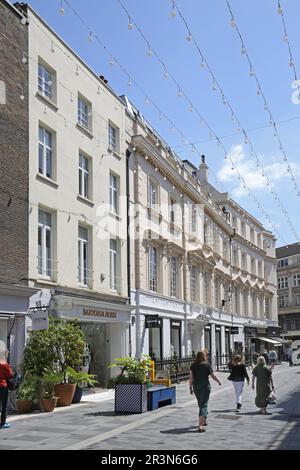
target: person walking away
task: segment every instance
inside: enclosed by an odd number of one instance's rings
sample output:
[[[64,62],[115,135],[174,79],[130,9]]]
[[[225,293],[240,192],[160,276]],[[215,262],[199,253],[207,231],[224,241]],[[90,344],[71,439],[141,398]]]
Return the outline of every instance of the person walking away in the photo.
[[[195,393],[196,398],[198,402],[199,410],[199,432],[205,432],[205,426],[207,426],[208,404],[211,388],[209,377],[216,381],[220,386],[221,384],[218,378],[214,375],[211,365],[207,361],[207,357],[203,351],[199,351],[196,356],[195,360],[192,364],[190,368],[190,378],[189,385],[191,394]]]
[[[236,411],[238,414],[241,410],[242,393],[243,391],[245,378],[249,386],[250,381],[245,365],[240,355],[235,355],[230,366],[230,374],[228,379],[232,381],[236,396]]]
[[[276,351],[272,348],[269,352],[269,363],[271,367],[271,370],[273,370],[276,362],[277,360],[277,355]]]
[[[252,376],[252,388],[254,391],[255,385],[255,378],[256,380],[256,392],[255,403],[258,408],[261,408],[261,414],[267,414],[268,398],[272,390],[275,392],[275,390],[272,378],[272,372],[270,368],[266,364],[266,362],[263,356],[260,356],[257,361],[257,366],[253,369]]]
[[[289,367],[293,366],[292,355],[292,350],[290,347],[287,351],[287,358],[289,363]]]
[[[269,357],[267,349],[265,348],[263,353],[260,355],[263,356],[265,358],[266,364],[267,366],[269,363]]]
[[[12,371],[10,367],[7,362],[8,355],[3,342],[1,340],[0,349],[0,398],[1,414],[0,429],[5,429],[11,427],[6,421],[7,410],[8,394],[7,380],[13,377]]]

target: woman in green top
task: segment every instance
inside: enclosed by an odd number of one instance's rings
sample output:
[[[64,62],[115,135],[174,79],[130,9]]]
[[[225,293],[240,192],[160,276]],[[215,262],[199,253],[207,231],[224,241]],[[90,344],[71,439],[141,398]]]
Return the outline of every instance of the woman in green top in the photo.
[[[208,412],[207,407],[210,393],[211,389],[209,378],[210,377],[214,380],[221,386],[221,383],[217,377],[213,373],[211,366],[207,362],[207,357],[203,351],[197,353],[196,359],[190,368],[190,393],[193,394],[194,392],[198,402],[199,410],[199,432],[204,432],[205,430],[204,426],[207,426],[206,420]]]
[[[262,355],[257,360],[257,366],[253,369],[252,376],[252,388],[254,391],[255,379],[257,380],[256,385],[256,394],[255,403],[258,408],[261,408],[261,414],[267,414],[266,410],[268,402],[268,398],[272,390],[275,392],[274,386],[272,378],[272,374],[271,370],[267,367],[265,359]]]

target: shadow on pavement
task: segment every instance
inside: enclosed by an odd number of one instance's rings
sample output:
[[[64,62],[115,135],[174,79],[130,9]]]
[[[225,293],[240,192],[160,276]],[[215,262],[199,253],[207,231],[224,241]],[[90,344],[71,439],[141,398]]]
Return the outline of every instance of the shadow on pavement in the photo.
[[[90,416],[94,417],[101,416],[115,416],[119,415],[117,414],[113,411],[99,411],[101,412],[87,413],[86,412],[85,416]]]
[[[165,434],[177,434],[194,433],[198,433],[198,426],[191,426],[193,427],[181,428],[176,428],[160,431],[160,433]]]

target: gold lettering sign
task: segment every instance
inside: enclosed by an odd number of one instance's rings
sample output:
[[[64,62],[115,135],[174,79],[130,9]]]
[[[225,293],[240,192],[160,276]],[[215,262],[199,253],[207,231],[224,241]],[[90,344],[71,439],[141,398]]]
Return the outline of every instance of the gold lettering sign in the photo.
[[[109,318],[116,319],[117,317],[117,312],[101,311],[93,309],[83,309],[83,316],[88,316],[104,318]]]

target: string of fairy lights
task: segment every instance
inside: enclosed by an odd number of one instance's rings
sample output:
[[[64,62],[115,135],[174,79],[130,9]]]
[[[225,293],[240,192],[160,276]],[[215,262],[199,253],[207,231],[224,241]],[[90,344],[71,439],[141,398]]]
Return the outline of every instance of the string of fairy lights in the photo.
[[[274,232],[278,234],[278,230],[274,225],[271,218],[257,198],[249,188],[243,176],[235,165],[234,161],[221,141],[212,128],[203,117],[179,84],[175,77],[170,73],[166,64],[160,57],[135,21],[122,2],[118,0],[119,3],[128,17],[128,29],[132,30],[134,25],[147,45],[147,56],[155,56],[163,68],[164,78],[171,78],[177,89],[177,96],[185,98],[189,106],[189,111],[195,111],[195,114],[199,117],[201,125],[205,125],[208,129],[210,138],[214,138],[217,142],[218,146],[222,148],[224,153],[224,158],[230,160],[232,166],[232,170],[235,170],[238,176],[238,179],[242,182],[244,190],[248,191],[248,194],[256,205]],[[100,43],[101,47],[108,51],[108,49],[82,17],[67,0],[62,0],[78,18],[88,31],[89,37],[94,39]],[[135,84],[145,96],[145,104],[152,103],[157,110],[159,110],[159,115],[162,115],[161,111],[145,91],[137,82],[134,78],[130,78],[131,82]],[[116,57],[109,52],[111,58],[110,62],[116,63],[120,68],[128,77],[132,76],[125,68]],[[195,146],[191,143],[193,151],[196,151]],[[174,124],[172,124],[171,130],[175,130]],[[294,231],[293,234],[298,239],[297,235]],[[181,136],[183,136],[182,132],[179,131]],[[291,230],[295,230],[291,226]],[[190,37],[187,38],[189,41]]]
[[[207,125],[210,131],[210,135],[214,137],[217,141],[218,145],[222,147],[226,158],[230,160],[232,165],[232,169],[236,169],[239,179],[242,181],[244,189],[248,190],[248,193],[252,198],[255,203],[272,228],[274,232],[278,233],[277,229],[273,224],[271,219],[263,207],[259,202],[254,194],[249,190],[243,177],[240,173],[238,169],[234,167],[234,163],[230,155],[227,158],[227,151],[223,144],[217,136],[209,125]],[[121,64],[118,59],[111,54],[108,49],[105,45],[93,31],[89,27],[78,13],[72,8],[67,0],[63,0],[61,3],[61,7],[60,14],[64,13],[63,5],[66,4],[80,20],[85,26],[88,30],[89,35],[88,38],[91,43],[95,38],[99,43],[109,54],[111,58],[131,80],[131,75],[127,71]],[[150,101],[149,97],[142,88],[138,85],[136,81],[132,79],[132,83],[134,83],[144,94],[148,99],[148,103],[152,103],[154,107],[158,110],[161,115],[169,120],[166,115],[162,113],[153,100]],[[131,17],[129,17],[128,29],[132,29],[134,24]],[[188,101],[191,107],[196,110],[189,98]],[[202,125],[205,121],[203,118],[199,113]],[[183,133],[177,128],[176,129],[184,139]],[[194,151],[196,150],[193,144],[189,143]],[[163,70],[168,71],[167,67],[165,65]],[[151,47],[150,42],[147,42],[147,45]],[[53,46],[53,40],[51,43],[51,49]],[[178,84],[175,79],[176,86],[180,86]],[[173,124],[173,130],[175,127]],[[170,120],[171,123],[174,122]],[[153,49],[150,50],[153,52]]]
[[[256,73],[254,66],[247,49],[245,41],[239,28],[231,6],[228,0],[226,2],[229,12],[231,20],[230,24],[235,31],[238,37],[241,44],[241,52],[247,60],[249,66],[250,74],[255,79],[257,87],[257,95],[261,97],[263,101],[264,105],[264,109],[268,115],[269,121],[273,128],[273,134],[278,143],[278,147],[282,155],[283,161],[286,167],[286,170],[290,177],[293,183],[293,187],[295,190],[297,195],[300,199],[300,189],[297,183],[296,179],[281,138],[279,134],[278,129],[269,104],[267,99],[264,93],[263,88],[259,79]]]
[[[247,132],[242,125],[234,109],[219,82],[198,43],[186,18],[177,4],[175,0],[171,0],[172,5],[171,16],[174,17],[178,14],[184,24],[187,31],[187,37],[195,46],[197,53],[200,55],[201,63],[207,69],[213,83],[213,87],[219,90],[223,104],[229,109],[231,117],[236,123],[238,132],[244,135],[244,141],[246,145],[249,145],[251,158],[255,160],[256,166],[260,169],[262,177],[265,179],[267,189],[269,190],[285,218],[294,236],[297,237],[297,233],[294,227],[286,209],[283,204],[274,186],[271,182],[266,170],[259,157]]]
[[[300,81],[298,80],[298,76],[296,68],[295,61],[293,56],[292,49],[287,30],[285,15],[280,0],[278,0],[277,3],[277,11],[281,18],[284,36],[283,34],[283,41],[287,44],[289,55],[289,67],[292,69],[293,73],[294,82],[293,84],[293,88],[296,88],[297,92],[297,102],[300,103]]]
[[[210,135],[212,134],[217,141],[218,145],[222,147],[225,155],[224,159],[229,159],[232,166],[232,170],[235,170],[238,175],[238,179],[243,183],[243,189],[247,190],[249,195],[256,204],[260,206],[259,202],[247,185],[245,180],[236,166],[235,163],[219,138],[213,131],[211,126],[210,126],[199,112],[177,80],[169,70],[166,64],[152,46],[148,38],[146,37],[141,28],[133,18],[133,16],[124,5],[123,0],[117,0],[123,10],[128,18],[128,28],[132,30],[134,26],[148,47],[148,52],[151,51],[151,55],[155,56],[162,67],[164,78],[171,78],[177,89],[178,90],[177,95],[183,96],[189,104],[190,108],[188,109],[195,111],[200,118],[202,124],[204,123],[209,130]],[[201,57],[201,63],[208,68],[213,80],[213,89],[216,90],[218,86],[222,96],[223,103],[229,106],[232,115],[238,124],[238,129],[241,130],[241,123],[225,95],[206,59],[194,37],[191,32],[190,28],[187,23],[181,12],[177,6],[176,2],[172,0],[173,7],[172,12],[172,17],[178,11],[186,26],[188,34],[186,38],[190,42],[193,40]],[[280,199],[265,170],[245,130],[242,129],[245,138],[245,142],[249,144],[251,149],[251,155],[255,156],[257,165],[262,170],[262,175],[266,180],[267,186],[276,201],[288,224],[296,240],[299,239],[298,235],[284,206]],[[259,207],[261,211],[263,209],[264,217],[267,214],[264,208]],[[270,222],[271,218],[267,218],[268,222]]]

